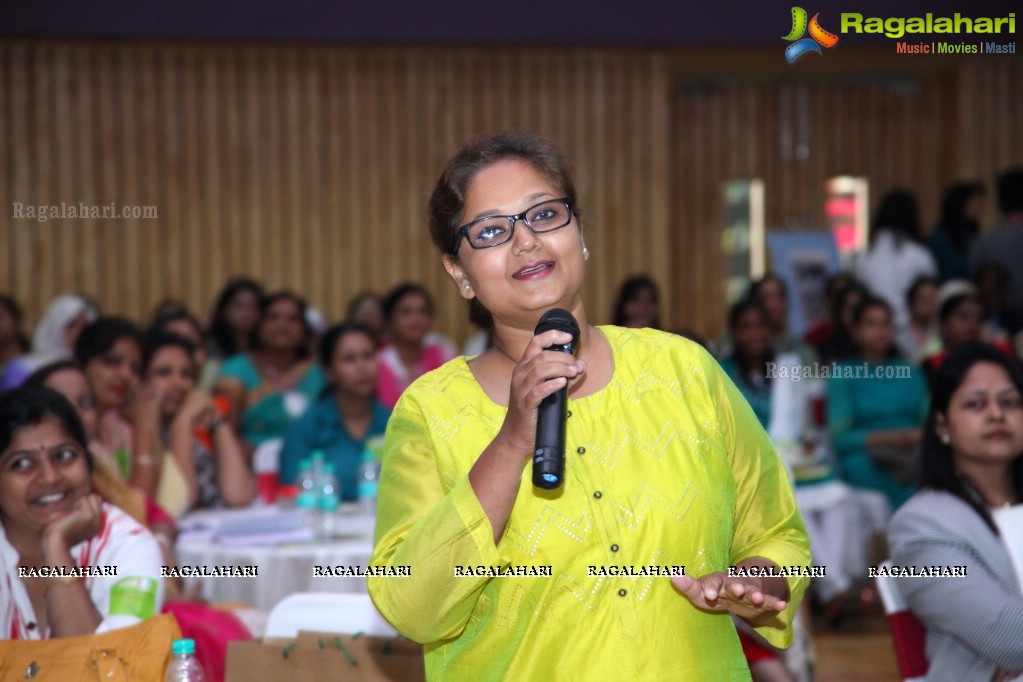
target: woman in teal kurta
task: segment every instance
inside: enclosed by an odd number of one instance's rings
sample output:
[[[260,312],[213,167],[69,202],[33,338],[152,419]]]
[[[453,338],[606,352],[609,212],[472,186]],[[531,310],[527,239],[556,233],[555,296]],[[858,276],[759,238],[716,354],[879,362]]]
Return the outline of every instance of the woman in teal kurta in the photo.
[[[309,332],[304,319],[305,303],[295,295],[283,292],[266,298],[257,332],[257,347],[250,352],[235,355],[224,363],[214,391],[228,398],[231,405],[231,416],[241,436],[250,446],[255,447],[270,440],[284,438],[293,420],[299,418],[326,386],[324,375],[318,365],[308,358]]]
[[[893,452],[904,451],[907,457],[913,456],[921,441],[921,429],[929,403],[926,382],[921,369],[893,354],[892,313],[887,303],[877,298],[867,298],[858,306],[854,315],[854,336],[859,352],[857,356],[838,363],[826,384],[829,431],[841,465],[844,479],[854,486],[878,490],[886,495],[894,510],[914,493],[916,485],[903,482],[873,462],[868,452],[872,448],[883,448]]]

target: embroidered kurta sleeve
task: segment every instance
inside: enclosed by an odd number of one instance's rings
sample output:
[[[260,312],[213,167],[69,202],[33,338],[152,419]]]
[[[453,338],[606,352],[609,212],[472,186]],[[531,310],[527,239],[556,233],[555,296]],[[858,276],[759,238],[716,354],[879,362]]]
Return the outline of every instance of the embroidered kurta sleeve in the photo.
[[[796,503],[789,477],[769,438],[750,407],[728,377],[713,364],[707,364],[709,387],[721,421],[722,434],[735,480],[736,492],[730,562],[734,565],[751,556],[762,556],[784,568],[793,567],[807,568],[811,565],[809,543],[801,513]],[[792,623],[796,609],[809,582],[809,577],[787,577],[791,594],[788,606],[771,625],[757,626],[757,631],[775,646],[788,646],[792,641]]]
[[[405,636],[424,644],[457,636],[465,626],[487,581],[485,577],[455,577],[455,566],[480,565],[498,565],[500,561],[491,525],[465,475],[454,481],[445,482],[442,478],[424,416],[414,399],[402,398],[393,413],[387,429],[384,461],[380,481],[375,549],[371,564],[408,568],[410,575],[406,577],[369,577],[369,591],[380,612]],[[470,439],[465,447],[480,447]]]

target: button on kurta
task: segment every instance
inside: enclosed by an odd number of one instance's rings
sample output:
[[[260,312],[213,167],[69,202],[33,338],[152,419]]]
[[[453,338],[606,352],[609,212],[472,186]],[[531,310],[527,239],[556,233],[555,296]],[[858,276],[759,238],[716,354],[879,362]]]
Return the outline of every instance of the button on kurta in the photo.
[[[615,543],[610,546],[611,551],[614,552],[618,552],[619,550],[619,545]]]
[[[581,455],[586,453],[586,448],[581,446],[577,448],[577,453]]]
[[[627,594],[627,590],[626,590],[623,588],[618,591],[618,595],[621,597],[625,597]]]
[[[593,493],[593,497],[596,499],[600,499],[602,496],[602,492],[598,490]]]

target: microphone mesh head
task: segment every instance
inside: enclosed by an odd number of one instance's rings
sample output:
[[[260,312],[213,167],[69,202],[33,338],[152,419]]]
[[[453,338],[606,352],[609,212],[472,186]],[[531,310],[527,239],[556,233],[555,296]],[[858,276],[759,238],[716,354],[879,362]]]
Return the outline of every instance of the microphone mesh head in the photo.
[[[580,333],[578,323],[570,312],[564,309],[559,308],[555,308],[545,312],[539,321],[535,329],[534,335],[538,335],[544,332],[552,330],[558,330],[572,334],[573,339],[572,343],[577,345]]]

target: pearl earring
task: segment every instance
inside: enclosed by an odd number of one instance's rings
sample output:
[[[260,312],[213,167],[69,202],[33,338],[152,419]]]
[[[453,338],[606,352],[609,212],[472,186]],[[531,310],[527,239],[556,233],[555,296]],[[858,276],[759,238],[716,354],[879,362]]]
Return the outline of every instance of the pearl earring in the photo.
[[[945,434],[941,436],[941,437],[942,442],[946,445],[950,443],[950,438],[948,434]]]
[[[582,254],[584,257],[584,259],[589,257],[589,252],[588,248],[584,246],[582,250]]]

